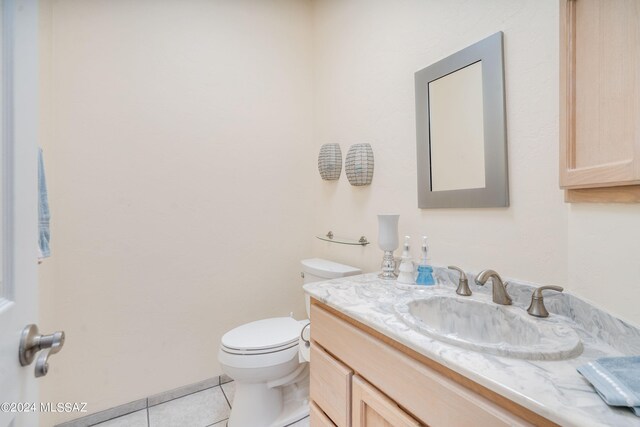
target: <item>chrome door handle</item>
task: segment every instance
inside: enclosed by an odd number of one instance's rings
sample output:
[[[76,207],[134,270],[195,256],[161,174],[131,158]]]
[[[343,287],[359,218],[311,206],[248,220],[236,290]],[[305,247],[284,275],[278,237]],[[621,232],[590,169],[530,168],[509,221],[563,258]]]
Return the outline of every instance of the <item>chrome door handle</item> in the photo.
[[[45,376],[48,372],[49,367],[48,360],[50,356],[59,352],[63,347],[65,340],[65,335],[64,331],[59,331],[49,335],[40,335],[38,328],[35,324],[30,324],[25,327],[22,332],[19,348],[19,359],[21,366],[27,366],[31,364],[39,351],[44,350],[37,358],[35,369],[35,376],[40,377]]]

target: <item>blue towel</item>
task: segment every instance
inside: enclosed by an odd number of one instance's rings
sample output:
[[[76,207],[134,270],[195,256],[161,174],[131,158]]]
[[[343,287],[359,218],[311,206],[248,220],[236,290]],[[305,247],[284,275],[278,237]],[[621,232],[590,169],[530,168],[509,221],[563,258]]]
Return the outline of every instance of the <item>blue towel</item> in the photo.
[[[613,406],[625,406],[630,407],[637,416],[640,416],[640,356],[635,356],[631,357],[619,357],[601,358],[582,366],[577,369],[594,387],[598,393],[607,404]]]
[[[44,165],[42,149],[39,147],[38,154],[38,205],[39,227],[38,258],[40,260],[50,256],[50,249],[49,245],[50,239],[50,229],[49,225],[50,221],[50,215]]]

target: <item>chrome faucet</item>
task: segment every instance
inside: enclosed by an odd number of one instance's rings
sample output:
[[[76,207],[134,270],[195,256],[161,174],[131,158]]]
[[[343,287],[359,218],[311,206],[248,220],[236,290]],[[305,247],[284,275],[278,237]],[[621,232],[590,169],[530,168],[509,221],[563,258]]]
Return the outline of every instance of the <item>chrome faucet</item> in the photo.
[[[482,271],[477,275],[475,280],[476,284],[481,286],[485,285],[488,280],[492,277],[492,290],[493,302],[497,304],[504,305],[512,305],[512,300],[506,290],[506,284],[504,284],[498,273],[493,270],[487,269]]]

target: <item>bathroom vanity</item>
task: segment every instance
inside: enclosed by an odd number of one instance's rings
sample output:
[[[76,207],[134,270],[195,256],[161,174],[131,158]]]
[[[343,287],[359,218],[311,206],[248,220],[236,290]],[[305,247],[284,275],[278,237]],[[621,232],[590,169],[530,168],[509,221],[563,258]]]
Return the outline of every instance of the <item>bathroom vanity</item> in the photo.
[[[640,420],[627,409],[608,407],[574,368],[600,357],[640,352],[640,331],[568,294],[549,295],[545,302],[552,315],[545,320],[526,315],[526,310],[533,288],[530,284],[512,282],[508,288],[515,305],[492,309],[489,290],[472,284],[473,295],[466,300],[455,295],[454,277],[445,270],[437,269],[439,285],[425,289],[400,289],[391,281],[384,281],[371,274],[306,285],[305,290],[311,297],[311,426],[511,426],[544,425],[581,426],[611,425],[640,426]],[[408,312],[419,315],[421,311],[407,308],[434,299],[451,314],[439,313],[443,318],[455,316],[457,328],[464,324],[465,312],[481,327],[501,329],[502,333],[509,334],[514,330],[521,338],[494,345],[501,353],[491,348],[470,349],[457,342],[434,338],[408,319]],[[546,328],[554,328],[564,343],[576,338],[580,341],[553,353],[554,344],[544,338],[535,340],[525,337],[527,328],[539,325],[543,335]],[[493,311],[509,313],[508,324],[499,324],[506,318],[493,316]],[[479,340],[496,334],[483,332],[470,338]],[[428,320],[442,328],[446,327],[446,321]],[[509,347],[518,348],[518,352],[509,352]],[[451,299],[460,306],[449,305]],[[531,347],[529,354],[521,348]],[[452,340],[458,334],[449,334]]]

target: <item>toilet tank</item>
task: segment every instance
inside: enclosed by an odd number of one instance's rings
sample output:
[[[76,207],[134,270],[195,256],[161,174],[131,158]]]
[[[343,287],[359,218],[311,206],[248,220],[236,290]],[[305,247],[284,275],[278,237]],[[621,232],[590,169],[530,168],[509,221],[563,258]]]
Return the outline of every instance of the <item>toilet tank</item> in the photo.
[[[313,258],[309,259],[301,260],[303,282],[304,284],[314,282],[361,274],[363,272],[358,268],[318,258]],[[305,294],[305,299],[307,314],[309,317],[310,309],[310,297]]]

